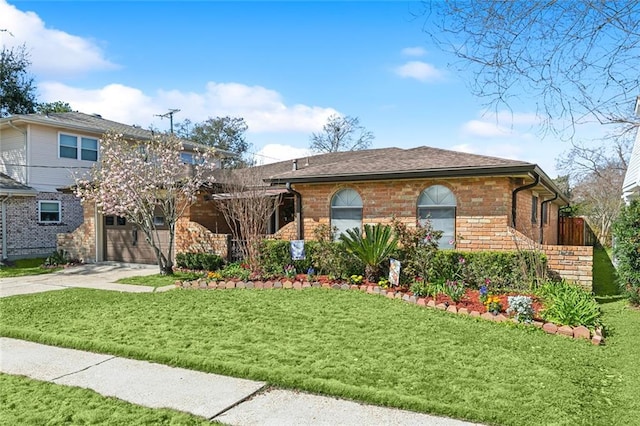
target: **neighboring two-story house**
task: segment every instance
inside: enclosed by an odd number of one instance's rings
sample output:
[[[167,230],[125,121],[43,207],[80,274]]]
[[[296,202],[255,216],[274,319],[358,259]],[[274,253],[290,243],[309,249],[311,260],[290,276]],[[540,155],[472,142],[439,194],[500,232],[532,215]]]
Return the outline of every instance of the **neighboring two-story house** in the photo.
[[[623,183],[622,194],[624,200],[628,204],[632,199],[640,197],[640,128],[638,128],[634,145]],[[636,116],[640,117],[640,96],[636,99],[635,112]]]
[[[79,200],[69,189],[75,182],[75,176],[79,173],[86,173],[98,161],[100,154],[100,138],[106,131],[115,131],[132,140],[145,140],[153,137],[152,131],[104,119],[100,116],[75,112],[60,113],[16,115],[0,119],[0,259],[46,256],[56,250],[57,234],[71,232],[83,223],[83,209]],[[186,164],[190,162],[188,147],[182,157]]]

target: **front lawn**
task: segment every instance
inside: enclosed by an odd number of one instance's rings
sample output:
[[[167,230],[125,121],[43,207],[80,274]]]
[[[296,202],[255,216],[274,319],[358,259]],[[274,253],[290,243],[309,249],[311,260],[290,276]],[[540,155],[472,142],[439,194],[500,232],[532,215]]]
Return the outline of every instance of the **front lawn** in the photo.
[[[193,369],[267,381],[274,385],[495,424],[514,425],[565,424],[630,424],[640,418],[638,366],[634,357],[640,344],[640,312],[625,309],[622,301],[603,306],[612,334],[605,347],[596,347],[587,342],[547,335],[536,329],[471,319],[358,292],[314,289],[300,291],[216,290],[207,291],[181,290],[164,293],[130,294],[82,289],[60,291],[0,299],[0,335],[163,363]]]
[[[0,266],[0,278],[19,277],[21,276],[47,274],[61,269],[63,268],[45,268],[41,267],[45,259],[43,258],[34,258],[30,259],[22,259],[14,261],[11,266]]]
[[[151,286],[156,288],[174,284],[178,280],[193,280],[202,277],[204,273],[184,272],[178,271],[171,275],[164,275],[158,274],[143,276],[135,276],[122,278],[116,281],[117,283],[124,284]]]
[[[99,424],[122,425],[199,425],[212,424],[205,419],[168,409],[152,409],[136,405],[111,397],[105,397],[90,390],[43,382],[19,376],[0,374],[0,425],[10,425]]]

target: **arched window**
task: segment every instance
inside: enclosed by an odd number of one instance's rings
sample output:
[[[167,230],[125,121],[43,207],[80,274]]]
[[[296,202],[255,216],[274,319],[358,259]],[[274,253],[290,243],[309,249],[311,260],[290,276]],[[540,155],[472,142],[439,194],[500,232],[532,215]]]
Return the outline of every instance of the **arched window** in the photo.
[[[348,229],[362,227],[362,200],[357,191],[348,188],[340,190],[334,194],[331,200],[331,229],[337,228],[336,237],[343,233]]]
[[[444,232],[439,242],[439,248],[444,249],[450,249],[455,248],[455,229],[456,207],[456,199],[454,194],[447,188],[441,185],[434,185],[425,189],[421,194],[418,200],[417,211],[418,209],[418,218],[422,224],[428,219],[431,223],[433,229]]]

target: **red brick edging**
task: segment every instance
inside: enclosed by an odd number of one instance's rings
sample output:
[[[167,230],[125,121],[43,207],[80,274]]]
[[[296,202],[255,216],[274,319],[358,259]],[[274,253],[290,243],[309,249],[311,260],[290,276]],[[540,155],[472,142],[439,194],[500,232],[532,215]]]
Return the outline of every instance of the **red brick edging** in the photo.
[[[426,299],[389,289],[384,289],[378,286],[356,285],[345,283],[340,284],[336,283],[332,284],[324,283],[292,280],[256,281],[209,281],[204,278],[192,281],[176,281],[176,287],[188,289],[298,289],[316,287],[329,288],[339,290],[357,290],[373,294],[377,294],[394,299],[400,299],[406,302],[429,308],[433,308],[456,314],[479,318],[496,322],[502,322],[511,321],[517,323],[519,322],[502,314],[494,315],[488,312],[482,313],[474,310],[470,311],[466,308],[457,309],[454,305],[437,304],[432,300],[426,301]],[[590,340],[595,345],[600,345],[604,343],[602,330],[599,326],[593,332],[584,326],[573,327],[569,326],[559,326],[554,323],[535,321],[530,324],[550,334],[555,334],[570,338]]]

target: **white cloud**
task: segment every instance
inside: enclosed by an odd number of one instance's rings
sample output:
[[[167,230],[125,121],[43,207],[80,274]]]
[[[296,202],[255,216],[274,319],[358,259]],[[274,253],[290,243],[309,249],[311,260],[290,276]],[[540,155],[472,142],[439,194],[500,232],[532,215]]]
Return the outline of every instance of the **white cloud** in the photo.
[[[301,104],[287,105],[278,92],[259,86],[249,86],[237,83],[207,83],[203,92],[183,92],[176,90],[160,90],[153,94],[146,94],[138,89],[118,84],[112,84],[96,89],[80,89],[57,82],[43,82],[39,87],[45,101],[53,101],[63,99],[75,110],[87,113],[97,113],[106,118],[129,124],[136,124],[146,127],[153,125],[161,129],[167,128],[168,124],[155,115],[164,113],[171,108],[180,109],[173,120],[178,121],[188,118],[193,122],[203,121],[210,117],[222,116],[244,117],[251,133],[288,132],[300,132],[309,133],[321,129],[330,115],[338,113],[335,109]]]
[[[421,61],[410,61],[400,66],[395,69],[396,74],[404,78],[412,78],[424,82],[431,82],[439,80],[443,77],[443,72],[432,65]]]
[[[402,49],[401,53],[406,56],[420,57],[425,55],[426,54],[426,50],[424,48],[420,47],[409,47]]]
[[[512,136],[512,131],[507,128],[501,126],[495,122],[479,120],[471,120],[463,124],[462,129],[462,133],[467,136],[487,138],[494,137],[507,137]]]
[[[264,164],[268,164],[280,161],[299,159],[314,155],[310,149],[304,148],[300,148],[289,145],[271,143],[266,145],[255,154],[256,164],[260,165]]]
[[[450,149],[454,151],[462,152],[467,153],[477,153],[472,145],[465,143],[463,144],[455,145],[449,148]]]
[[[0,27],[9,31],[0,33],[1,44],[5,47],[14,47],[26,44],[32,64],[31,69],[34,73],[43,76],[68,76],[92,70],[113,69],[118,67],[105,58],[101,48],[95,42],[54,29],[48,28],[39,16],[33,12],[24,12],[9,4],[4,0],[0,0]]]

